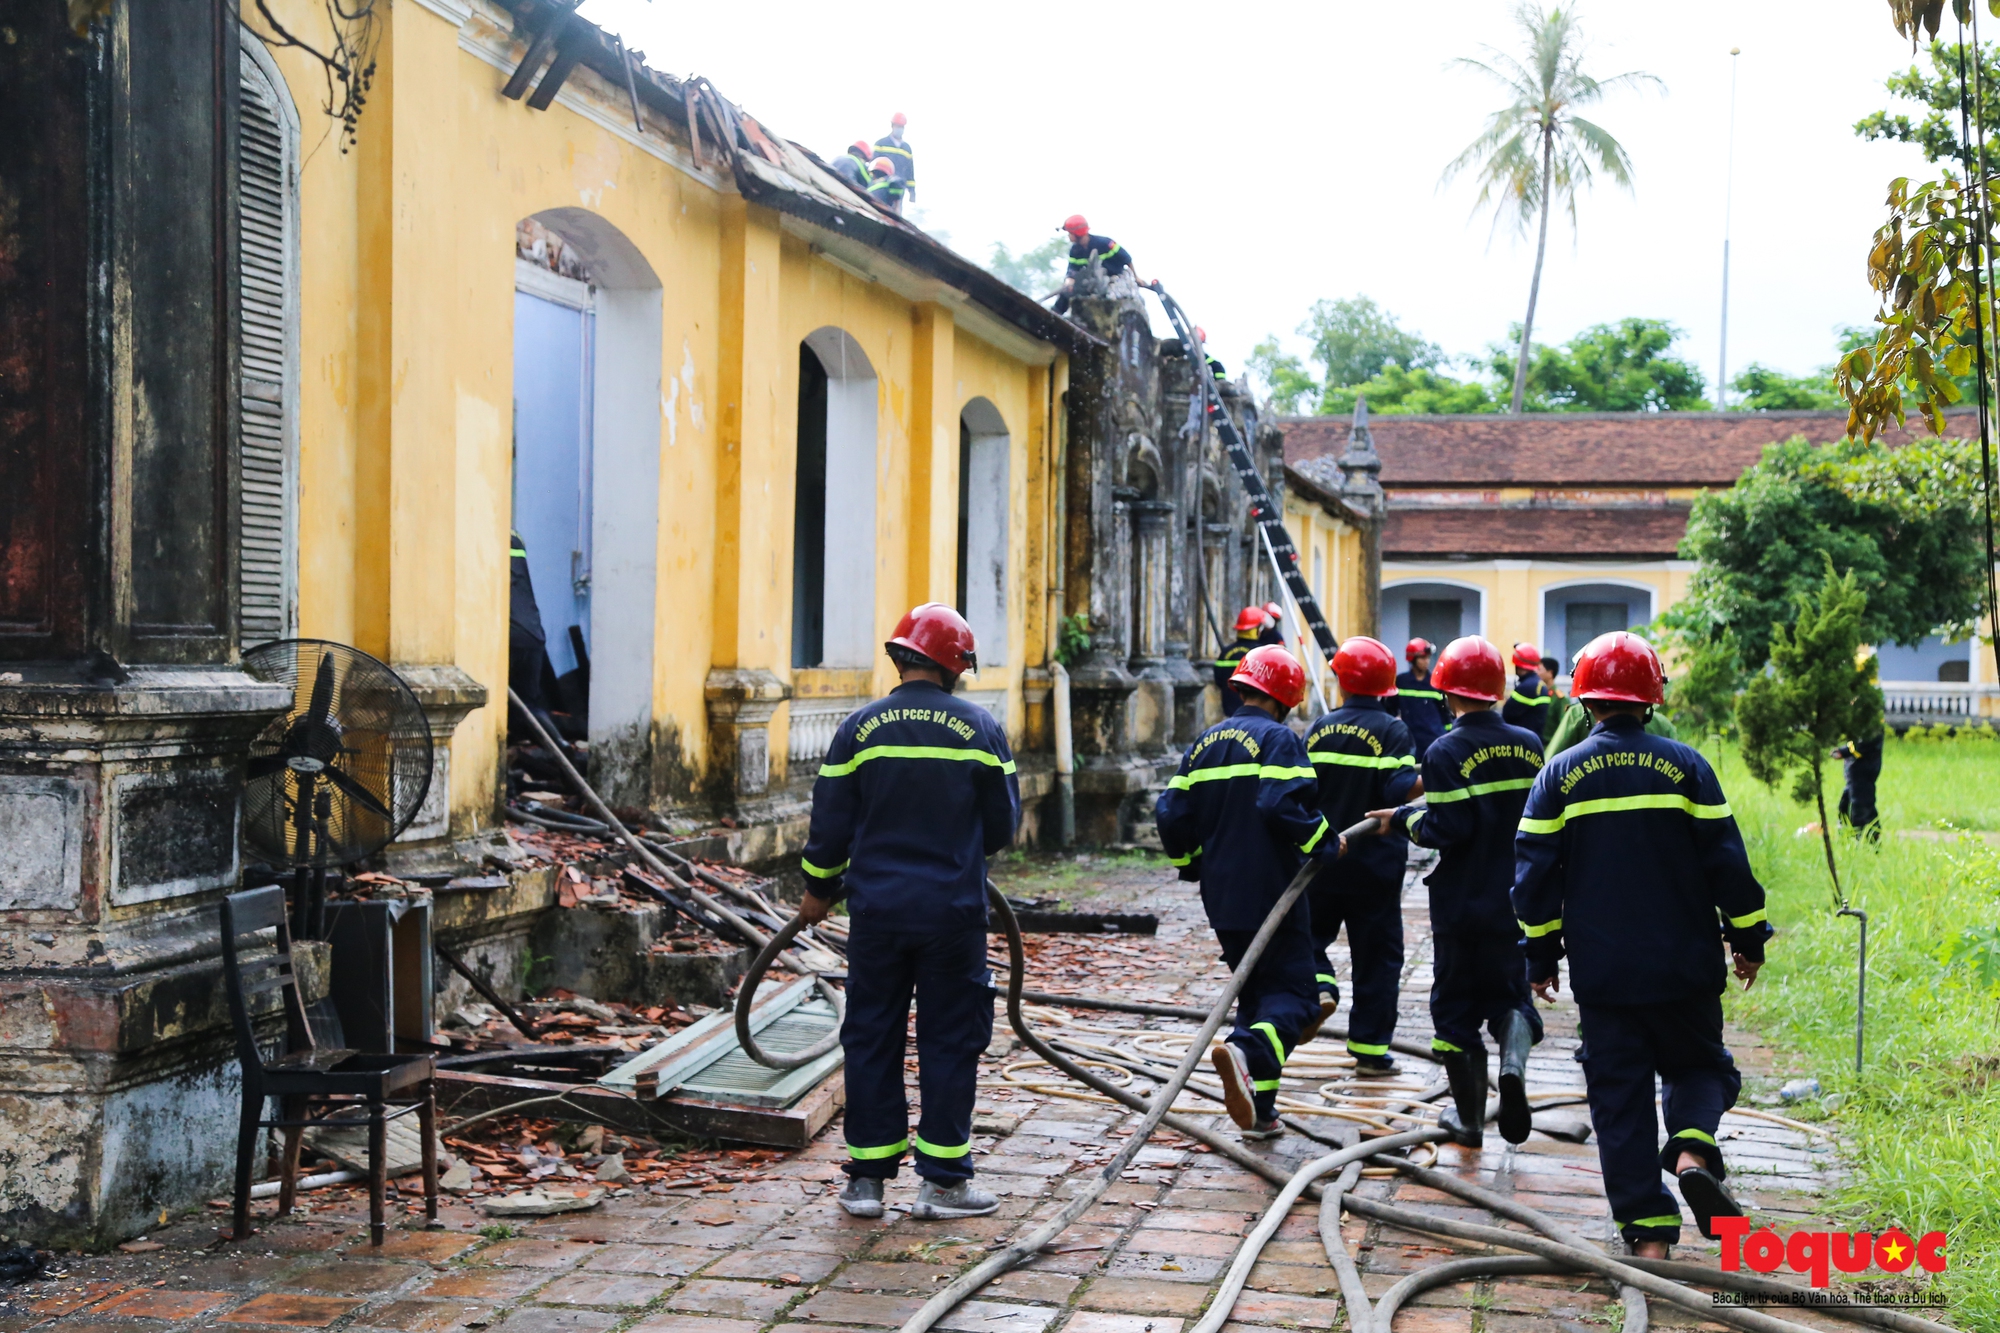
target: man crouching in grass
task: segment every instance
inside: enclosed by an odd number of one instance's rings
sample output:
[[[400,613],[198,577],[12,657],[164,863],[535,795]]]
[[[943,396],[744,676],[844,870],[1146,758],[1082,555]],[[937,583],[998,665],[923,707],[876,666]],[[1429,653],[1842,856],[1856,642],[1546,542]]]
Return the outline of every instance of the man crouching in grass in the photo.
[[[1716,1135],[1721,1115],[1735,1103],[1742,1080],[1723,1041],[1724,940],[1747,990],[1761,968],[1769,935],[1764,892],[1751,870],[1739,831],[1713,770],[1692,747],[1644,731],[1647,715],[1663,698],[1664,677],[1658,657],[1644,639],[1621,630],[1593,640],[1577,658],[1572,697],[1582,700],[1596,724],[1585,740],[1548,761],[1532,787],[1517,837],[1513,906],[1524,933],[1530,984],[1541,1001],[1554,1003],[1559,961],[1567,951],[1578,1009],[1588,1100],[1611,1212],[1634,1255],[1663,1259],[1680,1236],[1680,1208],[1660,1177],[1670,1171],[1703,1236],[1714,1238],[1713,1218],[1743,1216],[1721,1185],[1726,1173]],[[1662,1149],[1654,1106],[1654,1075],[1658,1074],[1668,1137]]]

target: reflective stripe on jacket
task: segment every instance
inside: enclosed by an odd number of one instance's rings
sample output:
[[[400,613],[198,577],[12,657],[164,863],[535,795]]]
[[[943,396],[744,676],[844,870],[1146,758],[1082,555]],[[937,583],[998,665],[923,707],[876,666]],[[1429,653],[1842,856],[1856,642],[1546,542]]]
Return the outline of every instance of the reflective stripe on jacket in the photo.
[[[1550,761],[1532,788],[1517,839],[1513,906],[1528,947],[1532,979],[1552,975],[1565,950],[1570,958],[1570,987],[1581,1004],[1650,1004],[1718,995],[1727,983],[1722,939],[1747,956],[1761,960],[1768,927],[1763,889],[1752,873],[1738,828],[1713,770],[1693,747],[1647,733],[1636,716],[1612,715],[1578,745]]]
[[[1501,711],[1502,719],[1508,723],[1534,732],[1545,741],[1552,731],[1554,723],[1552,701],[1553,697],[1536,672],[1529,671],[1521,674],[1513,683]]]
[[[1318,807],[1334,834],[1359,822],[1369,811],[1397,806],[1406,798],[1418,775],[1409,729],[1384,708],[1385,700],[1356,696],[1312,724],[1306,735],[1307,755],[1318,776]],[[1380,877],[1400,877],[1407,859],[1407,841],[1402,835],[1394,833],[1384,836],[1354,839],[1346,855],[1333,865],[1334,874],[1351,865]]]
[[[1156,802],[1156,821],[1164,850],[1184,880],[1200,881],[1203,902],[1212,926],[1220,930],[1256,930],[1303,863],[1332,834],[1316,807],[1318,779],[1299,736],[1258,708],[1247,707],[1204,732],[1185,754],[1177,772]],[[1302,895],[1296,907],[1303,929],[1306,900]]]
[[[1483,709],[1461,715],[1450,730],[1427,751],[1420,766],[1427,806],[1401,806],[1391,824],[1422,846],[1441,850],[1437,866],[1427,878],[1433,929],[1516,934],[1511,903],[1513,841],[1527,797],[1543,762],[1540,739],[1532,732],[1506,724],[1494,710]]]
[[[1387,698],[1384,702],[1389,711],[1403,721],[1410,731],[1415,756],[1421,760],[1433,743],[1449,729],[1451,720],[1441,693],[1432,687],[1428,673],[1420,678],[1414,671],[1406,670],[1396,677],[1398,694]]]
[[[891,929],[919,933],[963,928],[986,921],[986,859],[1011,843],[1020,811],[1016,767],[1001,726],[990,713],[927,682],[913,680],[851,714],[840,723],[815,781],[809,838],[800,863],[815,896],[848,900],[851,914]]]
[[[893,136],[885,136],[875,141],[875,156],[888,158],[895,170],[896,179],[904,183],[914,183],[914,164],[913,151],[907,141],[898,142]]]

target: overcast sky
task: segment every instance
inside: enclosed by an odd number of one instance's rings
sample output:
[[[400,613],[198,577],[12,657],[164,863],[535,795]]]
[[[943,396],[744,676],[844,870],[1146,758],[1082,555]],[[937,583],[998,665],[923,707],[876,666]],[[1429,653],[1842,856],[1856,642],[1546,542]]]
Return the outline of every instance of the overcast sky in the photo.
[[[857,137],[881,135],[892,110],[908,114],[925,220],[963,254],[983,260],[996,240],[1019,249],[1042,241],[1072,211],[1131,247],[1143,277],[1162,279],[1207,329],[1215,351],[1234,368],[1265,334],[1291,336],[1314,298],[1367,294],[1452,354],[1478,353],[1524,313],[1534,245],[1473,215],[1470,184],[1439,188],[1441,169],[1475,136],[1500,97],[1491,82],[1451,61],[1519,43],[1503,0],[1101,5],[1068,4],[831,6],[771,0],[746,8],[649,0],[587,0],[582,12],[647,51],[649,65],[677,75],[700,73],[770,128],[829,157]],[[1538,340],[1561,341],[1588,324],[1632,315],[1668,319],[1686,333],[1677,350],[1716,378],[1731,46],[1739,63],[1730,331],[1731,374],[1753,359],[1798,374],[1832,360],[1835,325],[1868,322],[1875,307],[1862,264],[1889,179],[1928,170],[1915,150],[1858,140],[1852,122],[1889,102],[1881,81],[1912,60],[1880,0],[1683,0],[1670,6],[1583,0],[1592,73],[1645,70],[1666,89],[1615,93],[1591,115],[1625,143],[1635,164],[1635,194],[1602,183],[1580,201],[1578,234],[1554,225],[1536,325]]]

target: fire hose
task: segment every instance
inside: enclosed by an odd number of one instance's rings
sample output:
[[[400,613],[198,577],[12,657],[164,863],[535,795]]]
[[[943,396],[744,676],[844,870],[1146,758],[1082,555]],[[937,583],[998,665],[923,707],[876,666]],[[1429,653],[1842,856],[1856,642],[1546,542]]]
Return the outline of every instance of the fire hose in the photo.
[[[1021,932],[1005,897],[988,881],[989,902],[1008,942],[1007,1014],[1014,1032],[1035,1056],[1087,1088],[1142,1114],[1141,1123],[1091,1182],[1051,1218],[982,1261],[926,1302],[899,1333],[927,1333],[959,1303],[1003,1273],[1030,1262],[1102,1197],[1157,1129],[1164,1126],[1195,1140],[1281,1187],[1281,1193],[1243,1242],[1205,1316],[1188,1333],[1218,1333],[1261,1254],[1299,1197],[1321,1194],[1320,1235],[1355,1333],[1391,1333],[1395,1315],[1421,1292],[1452,1283],[1503,1276],[1546,1274],[1595,1276],[1616,1284],[1625,1305],[1625,1333],[1645,1333],[1647,1295],[1750,1333],[1809,1333],[1805,1326],[1751,1309],[1716,1304],[1699,1286],[1786,1301],[1797,1300],[1800,1289],[1782,1281],[1681,1262],[1609,1256],[1551,1217],[1506,1197],[1393,1154],[1416,1145],[1447,1140],[1442,1129],[1420,1128],[1340,1146],[1291,1115],[1284,1122],[1295,1131],[1336,1148],[1291,1174],[1204,1124],[1169,1111],[1184,1088],[1213,1099],[1215,1095],[1189,1082],[1259,956],[1321,863],[1309,861],[1276,904],[1221,993],[1208,1011],[1024,991],[1025,961]],[[1025,998],[1054,1004],[1203,1019],[1180,1064],[1170,1072],[1143,1060],[1108,1060],[1093,1052],[1086,1058],[1142,1074],[1160,1083],[1150,1100],[1095,1074],[1039,1035],[1022,1010]],[[1400,1280],[1371,1306],[1339,1230],[1342,1210],[1422,1234],[1525,1252],[1445,1261]],[[1387,1168],[1533,1229],[1538,1235],[1463,1222],[1350,1194],[1365,1164]],[[769,965],[804,922],[796,918],[763,948],[742,982],[735,1015],[745,1053],[773,1067],[793,1068],[807,1057],[762,1052],[748,1031],[752,998]],[[1948,1326],[1900,1311],[1830,1305],[1813,1307],[1818,1313],[1897,1333],[1955,1333]],[[1432,1087],[1409,1101],[1430,1100],[1444,1091]],[[1362,836],[1374,826],[1364,823],[1344,836]],[[1322,1192],[1317,1182],[1336,1172],[1339,1177]],[[838,1037],[838,1026],[822,1044],[829,1051]]]

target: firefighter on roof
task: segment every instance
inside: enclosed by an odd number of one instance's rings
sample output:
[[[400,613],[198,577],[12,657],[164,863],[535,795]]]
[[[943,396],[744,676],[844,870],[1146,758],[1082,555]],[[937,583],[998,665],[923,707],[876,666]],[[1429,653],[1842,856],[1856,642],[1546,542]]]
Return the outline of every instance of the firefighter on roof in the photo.
[[[1482,1143],[1488,1079],[1482,1024],[1500,1046],[1500,1129],[1508,1143],[1524,1142],[1531,1128],[1524,1078],[1529,1048],[1541,1039],[1542,1027],[1529,992],[1526,965],[1511,905],[1514,836],[1527,795],[1543,764],[1539,736],[1503,721],[1494,707],[1507,691],[1506,667],[1497,648],[1481,636],[1457,638],[1444,649],[1430,678],[1454,715],[1453,727],[1425,753],[1419,769],[1427,804],[1371,812],[1391,830],[1442,853],[1427,880],[1433,931],[1432,1043],[1445,1067],[1454,1104],[1440,1115],[1440,1125],[1460,1144],[1474,1148]]]
[[[1348,935],[1353,1000],[1346,1044],[1362,1077],[1388,1077],[1398,1072],[1388,1046],[1394,1034],[1403,955],[1401,896],[1408,845],[1404,837],[1394,834],[1357,840],[1345,855],[1321,869],[1308,891],[1322,1023],[1336,1009],[1339,995],[1329,951],[1344,924]],[[1394,657],[1385,645],[1367,636],[1345,640],[1332,660],[1343,704],[1310,726],[1305,741],[1318,780],[1318,807],[1333,829],[1351,828],[1370,811],[1402,803],[1417,785],[1417,769],[1409,729],[1384,706],[1396,694]],[[1316,1023],[1302,1040],[1317,1034]]]
[[[1611,1214],[1636,1254],[1660,1259],[1679,1237],[1680,1211],[1660,1172],[1671,1172],[1703,1235],[1714,1237],[1712,1218],[1742,1214],[1720,1185],[1725,1171],[1716,1136],[1720,1117],[1735,1102],[1742,1080],[1722,1040],[1726,947],[1746,988],[1755,980],[1770,933],[1763,890],[1751,871],[1738,829],[1713,770],[1694,748],[1644,731],[1645,714],[1664,697],[1659,657],[1642,637],[1621,630],[1592,640],[1577,657],[1572,690],[1598,721],[1586,739],[1549,762],[1535,784],[1519,827],[1513,905],[1525,937],[1531,983],[1542,1000],[1553,1001],[1561,957],[1568,956],[1582,1039],[1580,1054]],[[1654,1107],[1656,1074],[1668,1137],[1661,1149]]]
[[[847,1184],[838,1201],[851,1216],[881,1217],[884,1181],[895,1176],[904,1153],[914,1147],[921,1186],[911,1216],[926,1220],[991,1214],[998,1200],[974,1185],[970,1138],[979,1057],[991,1039],[994,993],[987,958],[986,861],[1011,842],[1020,814],[1016,767],[1000,724],[984,709],[951,695],[962,672],[976,668],[974,635],[956,610],[928,602],[905,615],[885,647],[903,681],[889,696],[861,707],[840,723],[815,782],[809,838],[801,863],[808,883],[800,914],[810,923],[822,920],[838,900],[850,905],[850,965],[841,1041],[846,1057]],[[904,1082],[906,1033],[913,993],[918,1007],[916,1032],[922,1117],[910,1136]]]
[[[1231,681],[1244,701],[1236,715],[1212,726],[1192,744],[1155,808],[1162,846],[1183,880],[1200,881],[1202,901],[1226,963],[1233,969],[1306,858],[1338,842],[1317,809],[1317,778],[1301,740],[1282,720],[1305,696],[1305,674],[1298,661],[1282,648],[1264,645],[1245,655]],[[1211,1053],[1229,1114],[1248,1139],[1272,1139],[1283,1132],[1274,1105],[1284,1063],[1320,1012],[1307,900],[1301,896],[1270,941],[1239,994],[1236,1022],[1230,1037]]]

